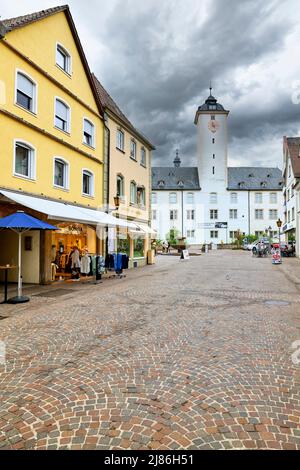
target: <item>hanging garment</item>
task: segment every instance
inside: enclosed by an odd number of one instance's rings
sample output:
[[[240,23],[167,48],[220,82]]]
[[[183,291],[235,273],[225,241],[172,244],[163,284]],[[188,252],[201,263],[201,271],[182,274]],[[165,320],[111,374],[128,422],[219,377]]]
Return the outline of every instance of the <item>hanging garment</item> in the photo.
[[[72,269],[76,268],[80,269],[80,254],[78,249],[75,249],[71,255],[71,267]]]
[[[118,253],[116,257],[117,257],[117,269],[115,269],[119,272],[122,271],[123,267],[122,263],[123,259],[123,255],[120,253]]]
[[[129,265],[129,258],[127,254],[122,254],[122,269],[128,269]]]
[[[106,269],[115,269],[115,259],[114,254],[107,254],[105,260],[105,265]]]
[[[90,256],[87,254],[85,254],[81,259],[81,268],[80,270],[82,274],[89,274],[90,270]]]

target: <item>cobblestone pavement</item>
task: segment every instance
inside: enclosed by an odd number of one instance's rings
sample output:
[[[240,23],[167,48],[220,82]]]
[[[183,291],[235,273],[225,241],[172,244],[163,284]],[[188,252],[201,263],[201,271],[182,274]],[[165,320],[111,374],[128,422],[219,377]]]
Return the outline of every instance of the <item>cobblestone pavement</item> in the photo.
[[[100,285],[72,286],[65,296],[51,297],[33,297],[30,304],[18,307],[0,306],[0,316],[7,318],[0,321],[0,339],[6,343],[6,366],[0,366],[0,449],[272,449],[300,449],[300,367],[292,362],[293,342],[300,339],[300,287],[285,277],[282,266],[272,266],[270,259],[255,259],[247,252],[219,251],[181,262],[177,257],[160,257],[157,265],[133,271],[124,280],[109,280]]]

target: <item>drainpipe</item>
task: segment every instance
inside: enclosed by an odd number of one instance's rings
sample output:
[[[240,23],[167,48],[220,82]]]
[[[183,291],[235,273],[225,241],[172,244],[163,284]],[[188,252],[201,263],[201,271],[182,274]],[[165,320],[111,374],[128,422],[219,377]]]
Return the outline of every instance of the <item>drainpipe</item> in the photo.
[[[182,189],[181,193],[182,211],[182,239],[184,236],[184,215],[183,210],[184,206],[183,197],[183,191]]]
[[[248,189],[248,235],[251,235],[251,224],[250,219],[251,215],[250,204],[250,192]]]
[[[106,211],[109,215],[110,186],[110,130],[107,125],[108,118],[107,115],[104,115],[104,173],[106,170],[106,183],[106,200],[104,201],[106,204]],[[105,256],[108,252],[108,227],[106,227],[105,253]],[[104,193],[104,189],[103,187],[103,191]]]

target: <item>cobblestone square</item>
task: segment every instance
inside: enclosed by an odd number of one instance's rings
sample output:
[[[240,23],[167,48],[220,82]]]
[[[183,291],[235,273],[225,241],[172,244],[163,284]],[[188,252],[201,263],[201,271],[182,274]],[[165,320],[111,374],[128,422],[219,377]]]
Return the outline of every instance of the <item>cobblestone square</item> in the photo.
[[[300,286],[287,277],[283,266],[272,266],[270,259],[254,259],[250,253],[221,250],[184,261],[175,256],[160,256],[156,265],[130,271],[125,279],[109,279],[98,285],[71,285],[68,292],[60,296],[32,296],[30,304],[22,306],[0,306],[0,340],[6,345],[6,364],[0,365],[0,449],[148,449],[300,449],[300,366],[292,362],[293,343],[300,339]]]

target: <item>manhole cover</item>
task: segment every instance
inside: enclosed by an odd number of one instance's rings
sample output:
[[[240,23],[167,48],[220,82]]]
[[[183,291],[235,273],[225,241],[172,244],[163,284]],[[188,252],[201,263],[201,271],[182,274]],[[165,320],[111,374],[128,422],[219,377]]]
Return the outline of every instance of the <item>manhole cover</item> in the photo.
[[[274,300],[268,300],[270,301],[266,301],[265,304],[269,306],[286,306],[290,305],[290,303],[286,301]]]
[[[72,294],[73,290],[67,289],[58,289],[54,290],[43,292],[39,294],[36,294],[35,297],[53,297],[53,298],[70,294]]]

